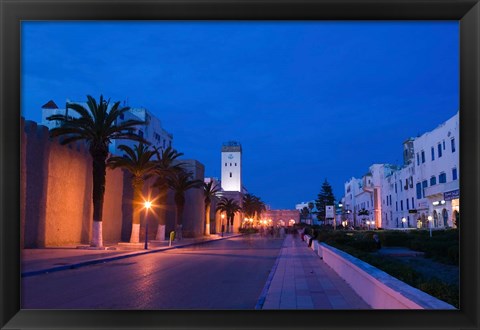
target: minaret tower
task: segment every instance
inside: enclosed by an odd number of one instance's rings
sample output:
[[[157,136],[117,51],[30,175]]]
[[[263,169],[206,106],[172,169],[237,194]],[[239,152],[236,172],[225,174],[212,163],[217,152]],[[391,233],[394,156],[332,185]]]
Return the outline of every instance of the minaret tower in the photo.
[[[224,191],[229,191],[242,192],[242,151],[241,144],[237,142],[233,141],[228,142],[223,144],[222,148],[221,165],[222,170],[221,173],[221,186]]]

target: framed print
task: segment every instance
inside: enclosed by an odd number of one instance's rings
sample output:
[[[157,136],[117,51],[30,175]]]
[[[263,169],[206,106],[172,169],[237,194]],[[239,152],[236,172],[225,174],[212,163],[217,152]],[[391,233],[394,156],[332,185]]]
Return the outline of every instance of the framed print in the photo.
[[[479,194],[480,66],[480,5],[477,0],[411,1],[242,1],[43,1],[1,0],[1,200],[0,257],[1,285],[0,322],[2,329],[99,328],[152,329],[259,329],[263,328],[296,329],[478,329]],[[458,265],[442,279],[459,270],[459,279],[441,284],[402,277],[404,283],[362,262],[362,257],[383,269],[371,255],[404,256],[414,246],[427,255]],[[281,283],[303,297],[288,297],[271,289]],[[389,155],[392,140],[404,148],[395,152],[401,160]],[[327,265],[320,276],[308,258]],[[132,163],[143,158],[142,169]],[[361,282],[365,272],[372,281]],[[305,193],[311,200],[300,203]],[[448,244],[452,236],[457,245]]]

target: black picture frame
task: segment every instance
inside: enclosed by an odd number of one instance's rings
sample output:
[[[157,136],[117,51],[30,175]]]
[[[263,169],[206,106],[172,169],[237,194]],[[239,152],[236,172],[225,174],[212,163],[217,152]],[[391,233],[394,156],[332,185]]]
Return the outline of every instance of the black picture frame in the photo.
[[[478,224],[480,200],[478,191],[480,186],[479,165],[480,111],[480,5],[478,0],[237,0],[139,0],[101,1],[53,0],[0,0],[1,43],[0,130],[1,135],[0,154],[0,206],[1,212],[0,235],[0,269],[1,277],[0,324],[3,329],[181,329],[362,329],[479,329],[479,228]],[[348,311],[181,311],[45,310],[20,310],[20,216],[19,212],[20,158],[20,55],[21,22],[25,20],[165,20],[385,20],[456,20],[460,22],[460,151],[462,225],[460,229],[460,309],[452,311],[393,311],[388,310]]]

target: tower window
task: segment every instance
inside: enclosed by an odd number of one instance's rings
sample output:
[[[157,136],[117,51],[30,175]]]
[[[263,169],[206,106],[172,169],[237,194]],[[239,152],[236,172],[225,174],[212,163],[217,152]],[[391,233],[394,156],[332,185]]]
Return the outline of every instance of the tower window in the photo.
[[[237,163],[235,163],[235,166],[237,166]]]
[[[232,166],[232,163],[230,163],[230,166]]]
[[[225,163],[225,166],[227,166],[227,163]]]
[[[230,177],[232,177],[232,172],[230,172]]]

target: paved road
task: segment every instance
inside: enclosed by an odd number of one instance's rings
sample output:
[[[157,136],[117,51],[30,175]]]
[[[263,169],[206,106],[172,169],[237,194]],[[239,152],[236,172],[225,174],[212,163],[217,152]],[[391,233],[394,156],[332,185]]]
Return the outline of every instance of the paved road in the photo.
[[[63,309],[197,309],[254,309],[255,306],[282,245],[282,240],[247,236],[190,247],[134,257],[116,261],[48,274],[22,278],[22,309],[42,309],[46,308]]]

